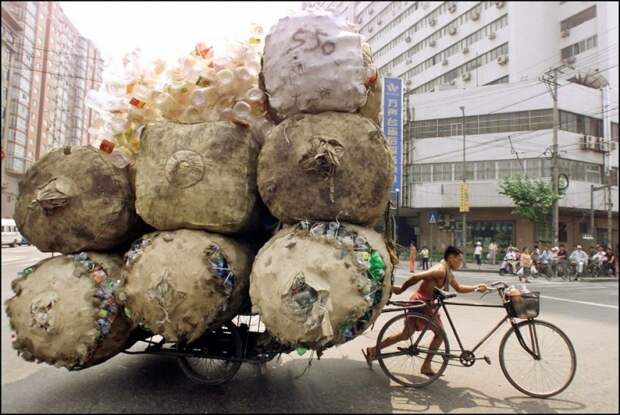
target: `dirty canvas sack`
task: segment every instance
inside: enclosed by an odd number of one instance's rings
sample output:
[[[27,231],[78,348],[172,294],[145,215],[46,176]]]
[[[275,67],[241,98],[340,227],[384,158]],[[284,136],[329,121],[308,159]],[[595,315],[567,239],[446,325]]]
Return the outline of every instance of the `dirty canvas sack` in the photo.
[[[265,45],[262,63],[262,85],[268,98],[269,111],[277,123],[297,113],[318,113],[328,111],[357,112],[367,104],[369,92],[378,80],[377,72],[373,64],[369,46],[363,42],[362,36],[343,18],[324,11],[316,10],[282,18],[271,29],[265,40]],[[370,109],[365,112],[377,123],[377,114]]]
[[[50,151],[29,168],[20,184],[14,217],[20,232],[42,252],[74,253],[85,250],[105,251],[135,237],[132,233],[139,219],[134,211],[134,196],[129,184],[127,169],[121,169],[114,167],[107,154],[91,146],[67,147]]]
[[[281,343],[293,346],[301,346],[319,350],[351,340],[360,334],[375,321],[389,298],[391,289],[392,264],[382,236],[370,229],[339,222],[304,222],[285,228],[276,234],[257,254],[250,279],[250,296],[255,311],[259,312],[266,327]]]
[[[192,124],[165,122],[147,125],[143,131],[141,149],[137,159],[136,192],[136,210],[145,222],[157,229],[170,230],[185,228],[207,230],[222,233],[236,233],[252,228],[257,219],[256,204],[257,197],[256,184],[256,167],[258,151],[247,128],[227,121]]]
[[[123,285],[119,298],[125,307],[126,313],[135,326],[141,325],[155,334],[159,334],[172,341],[183,339],[191,342],[202,335],[207,328],[229,320],[237,314],[248,301],[249,276],[253,255],[249,249],[231,238],[198,230],[178,230],[149,233],[137,240],[126,254],[122,275]]]
[[[24,270],[11,285],[16,295],[7,301],[6,309],[15,338],[12,345],[25,360],[41,362],[73,370],[89,367],[107,360],[131,345],[127,344],[130,332],[130,323],[124,317],[115,297],[120,283],[120,272],[122,264],[122,254],[105,254],[93,252],[82,252],[76,255],[66,255],[50,258]]]
[[[273,215],[285,223],[293,223],[303,220],[329,220],[336,219],[363,225],[372,225],[381,217],[388,200],[394,169],[392,153],[387,142],[379,128],[362,115],[331,112],[319,114],[303,114],[287,119],[272,130],[266,139],[258,160],[258,186],[261,197]]]

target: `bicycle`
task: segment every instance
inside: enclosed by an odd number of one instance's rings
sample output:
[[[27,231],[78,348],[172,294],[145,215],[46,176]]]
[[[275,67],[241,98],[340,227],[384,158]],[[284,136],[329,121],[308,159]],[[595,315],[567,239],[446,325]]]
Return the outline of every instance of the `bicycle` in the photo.
[[[402,385],[419,388],[429,385],[441,376],[451,360],[458,360],[463,367],[472,367],[476,360],[485,360],[488,365],[492,363],[488,356],[476,357],[475,352],[508,320],[511,326],[502,339],[499,348],[499,359],[502,372],[512,386],[526,395],[538,398],[547,398],[558,394],[567,388],[574,378],[576,367],[576,355],[570,339],[558,328],[550,323],[537,319],[539,308],[539,296],[538,292],[524,293],[521,301],[506,299],[505,295],[508,284],[499,281],[490,285],[496,288],[503,305],[493,305],[445,302],[445,300],[455,297],[456,293],[449,293],[436,288],[433,300],[428,302],[418,301],[389,301],[397,308],[385,308],[383,312],[403,312],[388,321],[382,328],[377,339],[377,359],[381,368],[387,376]],[[445,305],[455,305],[498,308],[504,308],[507,314],[471,351],[465,349]],[[383,349],[378,348],[384,339],[394,334],[400,333],[407,316],[423,320],[424,325],[422,331],[416,331],[409,337]],[[445,330],[434,323],[433,319],[442,307],[460,348],[452,354]],[[418,358],[422,362],[428,355],[432,355],[432,362],[441,366],[432,376],[419,374]],[[429,346],[435,332],[442,340],[441,347],[432,351]],[[415,312],[418,308],[429,305],[433,305],[433,313],[431,317]],[[525,376],[516,372],[526,370]],[[530,384],[541,382],[543,386]],[[563,371],[560,365],[567,366]]]

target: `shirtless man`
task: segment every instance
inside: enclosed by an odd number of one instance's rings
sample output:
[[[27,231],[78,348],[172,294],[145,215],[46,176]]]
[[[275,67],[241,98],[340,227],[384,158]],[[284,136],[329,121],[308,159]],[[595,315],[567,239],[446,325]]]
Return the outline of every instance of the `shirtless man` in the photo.
[[[451,285],[457,293],[486,292],[488,288],[484,283],[476,286],[470,286],[460,285],[451,272],[460,268],[463,263],[463,256],[462,251],[455,247],[449,246],[444,253],[444,259],[427,271],[420,272],[412,275],[401,287],[393,286],[391,291],[395,294],[400,294],[410,287],[422,281],[421,286],[411,295],[410,300],[432,301],[435,286],[448,292]],[[388,347],[400,341],[405,341],[417,330],[423,330],[425,322],[414,317],[407,317],[402,333],[386,338],[379,346],[379,350]],[[421,373],[428,376],[435,376],[431,366],[432,354],[428,354],[421,368]],[[376,357],[376,347],[368,347],[363,353],[369,366]],[[435,334],[430,345],[430,350],[437,350],[441,344],[442,339],[432,327],[431,328]],[[420,312],[430,318],[435,310],[428,305],[422,309],[416,309],[416,312]],[[443,328],[438,312],[432,321],[439,327]]]

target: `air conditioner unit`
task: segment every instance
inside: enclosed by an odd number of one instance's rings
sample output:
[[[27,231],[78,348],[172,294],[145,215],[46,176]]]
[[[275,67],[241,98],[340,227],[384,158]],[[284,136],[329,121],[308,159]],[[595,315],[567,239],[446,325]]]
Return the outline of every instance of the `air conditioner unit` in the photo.
[[[437,89],[437,87],[433,87],[428,91],[431,92],[435,92]]]
[[[490,34],[489,32],[488,39],[493,40],[496,38],[496,34],[495,32],[491,32]]]
[[[454,13],[456,10],[457,6],[455,2],[451,2],[449,6],[448,5],[448,9],[450,13]]]
[[[408,86],[410,86],[412,82],[412,81],[413,80],[409,79],[404,83]]]
[[[363,18],[361,17],[360,16],[357,20],[358,24],[361,24],[363,22]]]
[[[429,46],[433,47],[436,46],[436,41],[433,39],[429,41]]]
[[[433,18],[429,20],[429,25],[431,26],[435,26],[437,22],[436,23],[436,19]]]
[[[507,63],[508,61],[508,56],[504,55],[500,56],[497,59],[498,64],[503,65]]]
[[[374,14],[374,10],[372,8],[368,10],[368,14],[370,15]],[[496,3],[498,3],[497,1]]]
[[[451,26],[453,27],[450,27],[448,31],[450,35],[455,35],[457,31],[457,30],[456,26]]]
[[[382,24],[382,20],[379,19],[377,22],[378,25],[381,25]]]
[[[371,33],[372,33],[374,29],[371,27],[369,27],[368,32]]]
[[[570,34],[570,30],[566,29],[561,31],[561,37],[564,38],[569,36]]]
[[[466,47],[462,49],[462,53],[464,54],[468,54],[469,53],[469,49],[470,48]]]
[[[577,61],[576,60],[575,56],[571,56],[563,60],[565,64],[573,64]]]
[[[462,80],[465,81],[469,81],[471,78],[471,73],[469,72],[467,72],[462,75]]]
[[[589,138],[591,137],[583,135],[585,136],[582,136],[580,141],[581,146],[580,146],[582,150],[588,150],[590,147]]]
[[[424,9],[428,9],[430,5],[429,2],[426,1],[422,3],[422,8]]]
[[[408,35],[405,39],[406,42],[409,43],[411,42],[412,38],[409,36]]]
[[[444,66],[448,65],[448,61],[449,60],[445,59],[442,61],[442,65]]]
[[[456,85],[456,82],[453,80],[449,82],[449,85],[453,85],[452,86]]]
[[[412,64],[412,59],[407,59],[406,62],[407,66],[408,65]]]
[[[505,1],[496,1],[495,4],[498,9],[503,7],[505,3]]]
[[[473,21],[477,21],[480,17],[480,13],[478,11],[474,11],[473,13],[472,11],[471,18]]]

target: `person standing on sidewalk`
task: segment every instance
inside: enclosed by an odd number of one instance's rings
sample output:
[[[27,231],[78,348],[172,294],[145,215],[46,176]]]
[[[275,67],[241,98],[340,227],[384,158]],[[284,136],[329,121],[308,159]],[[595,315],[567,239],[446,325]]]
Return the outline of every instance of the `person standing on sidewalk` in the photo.
[[[414,273],[416,270],[417,250],[415,243],[412,242],[410,246],[409,268],[409,272]]]
[[[481,242],[476,242],[476,245],[474,251],[474,256],[479,270],[481,267],[482,250],[482,246]]]
[[[429,256],[430,254],[428,249],[425,245],[421,251],[422,259],[422,269],[424,270],[428,270],[429,266]]]
[[[532,258],[530,254],[528,249],[524,247],[520,256],[520,264],[523,271],[523,276],[519,275],[519,281],[527,283],[529,282],[528,277],[530,276],[532,263]]]
[[[492,264],[495,265],[496,263],[497,245],[495,242],[491,241],[489,244],[488,248],[489,250],[489,258]]]

